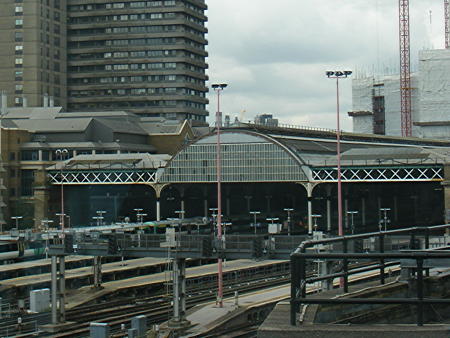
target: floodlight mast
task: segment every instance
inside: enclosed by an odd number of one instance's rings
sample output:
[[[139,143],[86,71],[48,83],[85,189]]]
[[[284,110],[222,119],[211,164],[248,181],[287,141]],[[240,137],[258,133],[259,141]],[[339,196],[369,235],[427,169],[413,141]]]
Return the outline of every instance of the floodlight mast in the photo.
[[[221,185],[221,150],[220,133],[220,129],[222,121],[222,114],[220,110],[220,94],[228,85],[224,83],[219,84],[213,84],[211,85],[214,90],[217,94],[217,101],[216,124],[217,139],[216,150],[216,165],[217,187],[217,216],[216,220],[217,224],[217,236],[220,244],[222,240],[222,212]],[[218,293],[216,303],[219,307],[223,307],[223,279],[222,258],[218,258]]]
[[[341,160],[340,137],[340,129],[339,92],[339,78],[346,78],[352,74],[352,71],[347,70],[345,71],[326,71],[326,76],[332,79],[336,79],[336,94],[337,128],[336,133],[337,147],[336,151],[337,155],[337,170],[338,192],[338,235],[343,237],[342,212],[342,193],[341,170]]]

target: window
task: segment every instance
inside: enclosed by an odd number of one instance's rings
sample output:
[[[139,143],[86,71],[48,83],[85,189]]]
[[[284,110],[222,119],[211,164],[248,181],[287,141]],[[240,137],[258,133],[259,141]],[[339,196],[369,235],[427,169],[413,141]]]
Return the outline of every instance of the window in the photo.
[[[15,161],[16,157],[16,153],[14,152],[10,152],[9,155],[9,160],[11,161]]]
[[[23,54],[23,45],[16,45],[15,48],[15,54],[18,55]]]
[[[21,6],[16,6],[15,9],[15,13],[16,15],[23,14],[23,7]]]
[[[38,150],[22,150],[21,153],[21,161],[37,161],[39,158],[39,154]]]
[[[23,71],[15,71],[15,81],[22,81],[23,79]]]
[[[23,90],[23,85],[21,84],[17,84],[16,83],[15,88],[16,93],[24,91]]]
[[[112,8],[117,9],[126,7],[125,6],[125,4],[123,3],[113,3]]]
[[[15,32],[15,40],[16,42],[20,42],[23,41],[23,32]]]
[[[17,28],[21,28],[23,24],[23,19],[16,19],[15,22],[15,27]]]
[[[164,6],[174,6],[176,5],[176,1],[174,0],[167,0],[169,1],[164,1]]]
[[[22,102],[22,98],[20,97],[15,97],[15,105],[17,106],[21,106],[23,101]]]
[[[23,58],[15,58],[15,65],[22,65],[23,63]]]
[[[34,173],[34,170],[21,170],[21,196],[32,196],[33,194]]]
[[[146,3],[145,5],[145,2],[131,2],[130,4],[130,8],[140,8],[145,7]]]

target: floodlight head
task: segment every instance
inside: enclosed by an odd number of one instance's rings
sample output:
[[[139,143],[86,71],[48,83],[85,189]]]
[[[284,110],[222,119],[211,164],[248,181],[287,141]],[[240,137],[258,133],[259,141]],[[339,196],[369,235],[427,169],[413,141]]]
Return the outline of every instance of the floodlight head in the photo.
[[[212,84],[211,87],[216,90],[219,89],[223,90],[223,89],[227,87],[227,84],[223,83],[221,84]]]

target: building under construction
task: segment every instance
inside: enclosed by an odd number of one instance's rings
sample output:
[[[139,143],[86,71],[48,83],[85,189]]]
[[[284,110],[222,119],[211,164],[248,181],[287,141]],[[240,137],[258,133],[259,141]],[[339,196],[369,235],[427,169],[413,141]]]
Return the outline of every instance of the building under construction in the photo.
[[[437,139],[448,139],[450,134],[450,49],[440,49],[438,50],[424,50],[419,52],[419,71],[411,74],[411,108],[412,136]],[[353,78],[352,87],[352,111],[348,113],[353,119],[353,131],[357,133],[369,133],[398,136],[402,134],[400,80],[399,74],[380,77]]]

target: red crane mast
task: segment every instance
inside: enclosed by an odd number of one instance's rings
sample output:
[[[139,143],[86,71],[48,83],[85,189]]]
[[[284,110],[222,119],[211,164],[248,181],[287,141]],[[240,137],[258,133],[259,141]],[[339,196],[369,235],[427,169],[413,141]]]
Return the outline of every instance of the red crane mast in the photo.
[[[400,73],[401,119],[401,126],[402,136],[411,136],[412,132],[411,107],[411,86],[410,63],[410,32],[409,9],[409,0],[399,0],[399,29],[400,51]]]
[[[444,8],[445,26],[445,48],[448,49],[450,45],[449,36],[450,35],[449,32],[450,31],[449,24],[450,15],[449,8],[449,0],[444,0]]]

